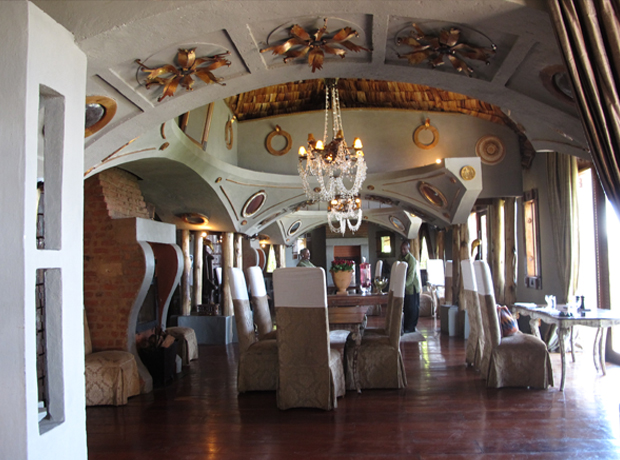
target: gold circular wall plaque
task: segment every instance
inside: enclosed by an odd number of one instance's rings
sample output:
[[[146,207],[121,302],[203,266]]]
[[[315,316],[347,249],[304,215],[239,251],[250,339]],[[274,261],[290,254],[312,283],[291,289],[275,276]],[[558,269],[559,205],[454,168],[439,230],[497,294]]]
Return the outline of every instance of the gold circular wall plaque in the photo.
[[[447,201],[445,197],[441,191],[432,185],[425,182],[420,182],[418,187],[419,191],[425,199],[435,207],[445,208],[447,205]]]
[[[498,137],[490,135],[481,137],[477,142],[475,149],[476,153],[481,159],[482,162],[489,165],[493,165],[497,164],[503,160],[506,154],[504,146],[502,142]]]
[[[424,124],[419,126],[414,132],[413,139],[415,145],[422,149],[430,149],[434,148],[437,144],[439,140],[439,135],[438,130],[434,127],[430,125],[430,121],[427,117]],[[419,138],[422,132],[427,130],[430,130],[433,136],[433,140],[429,143],[425,144]]]
[[[227,149],[231,150],[233,146],[234,139],[233,130],[232,123],[233,125],[233,119],[229,119],[226,124],[225,127],[225,141]]]
[[[274,131],[270,132],[266,139],[265,143],[266,147],[270,154],[277,156],[281,156],[287,153],[290,149],[292,144],[292,140],[290,134],[285,131],[281,129],[279,125],[276,125]],[[285,146],[280,150],[276,150],[272,147],[271,142],[275,136],[281,136],[285,138],[286,142]]]
[[[463,180],[468,181],[474,179],[476,175],[476,173],[475,169],[471,166],[464,166],[460,171],[460,176],[461,176]]]
[[[85,128],[85,137],[88,137],[94,134],[106,126],[112,119],[115,115],[117,108],[117,102],[110,98],[103,96],[88,96],[86,99],[86,105],[85,109],[86,113]]]

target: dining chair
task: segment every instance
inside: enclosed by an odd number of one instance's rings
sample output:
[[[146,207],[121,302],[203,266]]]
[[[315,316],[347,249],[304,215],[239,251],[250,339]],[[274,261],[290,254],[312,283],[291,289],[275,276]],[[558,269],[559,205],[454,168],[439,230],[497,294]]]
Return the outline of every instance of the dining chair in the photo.
[[[344,395],[346,390],[342,360],[340,352],[330,348],[326,284],[324,268],[295,268],[278,268],[273,272],[274,297],[278,332],[277,337],[279,369],[279,378],[277,390],[277,407],[282,410],[298,407],[312,407],[328,410],[337,408],[337,397]]]
[[[237,388],[239,393],[250,391],[263,391],[276,390],[278,371],[278,352],[276,339],[264,340],[258,340],[254,328],[254,323],[249,301],[247,287],[243,271],[239,268],[229,268],[229,281],[235,316],[239,345],[239,358],[237,380]]]
[[[465,307],[469,319],[470,331],[467,341],[466,354],[466,363],[478,370],[482,370],[482,362],[484,346],[485,342],[480,305],[472,261],[469,259],[461,261],[461,270],[463,283]]]
[[[262,269],[257,266],[253,266],[246,269],[247,274],[250,286],[250,302],[253,309],[254,323],[256,324],[259,338],[259,340],[272,339],[276,338],[276,331],[274,330],[264,278]]]
[[[452,305],[453,303],[452,287],[453,273],[452,267],[453,263],[451,260],[445,262],[445,279],[444,304],[447,305]]]
[[[364,336],[378,335],[389,336],[389,331],[390,325],[392,318],[392,314],[394,298],[393,293],[393,285],[392,280],[396,272],[394,268],[401,264],[406,264],[405,262],[397,261],[392,264],[391,273],[388,286],[388,297],[385,314],[384,325],[383,327],[372,327],[366,328],[364,332]]]
[[[348,340],[345,346],[346,377],[347,389],[405,388],[407,383],[403,359],[400,349],[401,327],[404,303],[407,263],[398,263],[393,266],[390,279],[391,285],[392,305],[390,309],[390,318],[387,324],[387,335],[364,335],[359,346]]]
[[[545,343],[535,336],[518,331],[510,336],[501,337],[501,332],[490,269],[486,261],[474,261],[474,269],[481,311],[485,342],[481,367],[487,382],[487,387],[495,388],[510,387],[524,387],[545,389],[553,385],[553,375],[550,357]]]

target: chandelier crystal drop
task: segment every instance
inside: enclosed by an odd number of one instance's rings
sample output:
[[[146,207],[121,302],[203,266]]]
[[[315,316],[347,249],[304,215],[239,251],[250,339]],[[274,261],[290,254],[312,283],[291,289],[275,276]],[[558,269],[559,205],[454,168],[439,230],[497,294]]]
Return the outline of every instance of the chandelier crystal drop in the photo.
[[[347,197],[337,196],[329,202],[328,207],[327,219],[330,230],[335,233],[341,232],[343,237],[347,228],[354,233],[361,227],[362,219],[361,200],[359,196],[351,197]]]
[[[308,135],[308,148],[301,146],[299,150],[299,158],[298,171],[302,181],[305,193],[308,199],[329,202],[339,195],[343,199],[352,199],[357,196],[366,177],[367,166],[365,162],[362,143],[359,137],[355,139],[352,147],[348,146],[345,140],[342,124],[339,96],[335,79],[326,79],[324,136],[322,140],[315,140],[313,134]],[[330,113],[330,106],[332,121],[332,140],[327,144],[327,136]]]

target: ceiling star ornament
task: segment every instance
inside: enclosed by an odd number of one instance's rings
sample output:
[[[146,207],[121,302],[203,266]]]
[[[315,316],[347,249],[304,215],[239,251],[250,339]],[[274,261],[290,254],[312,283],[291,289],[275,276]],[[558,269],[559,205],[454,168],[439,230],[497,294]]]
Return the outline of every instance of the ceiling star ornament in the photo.
[[[138,59],[135,61],[139,66],[140,71],[148,73],[146,77],[145,85],[147,89],[154,85],[163,86],[163,93],[158,99],[158,103],[168,96],[172,97],[179,86],[183,87],[188,91],[193,91],[194,77],[198,78],[207,84],[216,83],[224,86],[223,79],[215,76],[212,71],[223,66],[230,66],[231,64],[225,57],[231,53],[229,52],[197,58],[195,54],[196,47],[191,49],[179,49],[176,58],[177,65],[169,64],[153,68],[148,67]]]
[[[353,197],[342,197],[338,196],[329,202],[328,207],[328,212],[327,217],[330,230],[334,233],[340,232],[344,236],[347,228],[354,233],[360,228],[363,218],[361,207],[361,200],[359,196]]]
[[[308,135],[308,149],[302,146],[299,149],[299,157],[298,170],[306,196],[310,200],[329,202],[337,196],[347,199],[357,196],[366,177],[367,167],[364,159],[363,146],[360,138],[355,138],[353,146],[349,147],[346,142],[343,130],[338,92],[335,79],[327,79],[325,97],[325,120],[323,140],[315,140],[313,134]],[[332,132],[333,139],[327,144],[327,135],[331,106]]]
[[[313,73],[317,70],[321,70],[323,65],[326,53],[336,55],[344,59],[347,51],[358,52],[363,50],[370,51],[369,49],[358,45],[350,41],[353,38],[359,37],[359,33],[350,27],[344,27],[331,36],[327,29],[327,17],[322,27],[312,34],[307,31],[298,24],[294,24],[291,28],[289,32],[291,38],[282,44],[268,47],[260,50],[261,53],[271,51],[275,55],[283,55],[285,64],[293,59],[306,57]]]
[[[408,37],[397,37],[396,44],[408,46],[413,50],[405,54],[397,54],[399,58],[407,59],[412,66],[427,60],[433,68],[443,65],[446,57],[456,70],[471,77],[474,71],[464,59],[472,59],[485,62],[488,66],[490,58],[494,56],[497,49],[496,45],[489,40],[490,48],[480,47],[466,43],[461,40],[461,29],[454,27],[440,30],[439,35],[426,34],[417,24],[413,23]],[[484,34],[477,32],[487,38]]]

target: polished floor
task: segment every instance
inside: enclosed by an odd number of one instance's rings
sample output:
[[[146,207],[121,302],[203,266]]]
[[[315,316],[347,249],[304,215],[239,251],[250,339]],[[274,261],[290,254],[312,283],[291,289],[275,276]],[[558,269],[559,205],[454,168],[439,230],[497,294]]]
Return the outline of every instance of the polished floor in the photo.
[[[566,390],[559,393],[560,361],[558,354],[552,355],[556,386],[546,391],[519,389],[487,389],[479,374],[464,365],[465,340],[439,334],[436,320],[423,318],[418,328],[428,337],[425,343],[401,343],[409,387],[403,390],[368,390],[361,393],[349,392],[338,401],[338,409],[328,412],[309,409],[277,410],[274,391],[236,395],[236,346],[200,346],[200,357],[172,383],[149,394],[132,398],[125,407],[96,407],[87,409],[89,460],[318,459],[620,459],[620,367],[609,365],[607,376],[596,373],[587,342],[575,363],[569,361]]]

